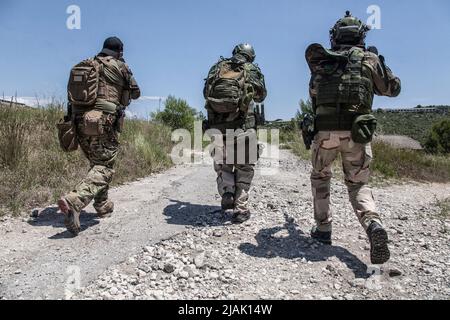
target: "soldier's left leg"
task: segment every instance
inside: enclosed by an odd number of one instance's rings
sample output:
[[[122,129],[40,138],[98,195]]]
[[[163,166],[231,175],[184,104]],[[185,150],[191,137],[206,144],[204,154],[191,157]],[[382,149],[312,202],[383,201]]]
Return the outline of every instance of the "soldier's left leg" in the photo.
[[[377,211],[377,209],[372,191],[367,185],[370,178],[370,166],[372,159],[372,150],[370,144],[365,145],[354,143],[351,139],[348,142],[342,145],[342,157],[345,176],[345,181],[348,189],[350,201],[359,220],[364,229],[367,230],[371,223],[375,221],[381,225],[381,219]]]
[[[249,193],[251,186],[255,173],[255,165],[251,164],[246,164],[242,165],[235,165],[236,189],[236,199],[235,203],[236,207],[235,206],[236,211],[241,212],[247,212],[249,211],[248,207]]]
[[[379,216],[371,189],[367,185],[370,175],[370,164],[372,160],[372,150],[370,144],[366,145],[357,144],[349,140],[342,153],[344,170],[351,203],[360,222],[366,231],[371,245],[370,254],[372,264],[383,264],[390,260],[390,251],[388,245],[388,235],[382,224],[380,216]]]
[[[76,187],[70,194],[65,197],[72,207],[79,211],[83,210],[92,200],[96,200],[94,206],[98,208],[106,205],[108,201],[108,194],[109,186],[115,173],[113,169],[119,148],[119,145],[116,134],[112,128],[103,135],[96,137],[89,138],[89,145],[85,147],[85,152],[91,164],[91,168],[86,176]]]

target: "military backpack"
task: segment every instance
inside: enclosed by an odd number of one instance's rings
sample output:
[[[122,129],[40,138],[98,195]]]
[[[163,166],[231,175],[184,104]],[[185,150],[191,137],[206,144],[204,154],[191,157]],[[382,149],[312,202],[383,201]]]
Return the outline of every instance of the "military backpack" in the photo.
[[[81,62],[72,68],[68,85],[68,99],[71,104],[77,106],[89,106],[94,105],[98,97],[101,63],[95,57]]]
[[[360,114],[366,114],[371,112],[374,96],[374,92],[372,80],[365,75],[363,64],[365,53],[362,48],[354,47],[346,51],[335,52],[325,49],[321,46],[316,44],[309,47],[307,51],[307,59],[313,74],[317,75],[316,79],[318,84],[316,100],[316,106],[331,106],[342,107],[341,112],[350,112]]]
[[[215,112],[221,114],[230,114],[239,112],[241,108],[245,107],[242,102],[246,95],[247,72],[244,64],[239,64],[229,60],[225,60],[220,62],[215,73],[211,75],[209,79],[207,79],[208,83],[207,94],[207,101],[210,108]]]

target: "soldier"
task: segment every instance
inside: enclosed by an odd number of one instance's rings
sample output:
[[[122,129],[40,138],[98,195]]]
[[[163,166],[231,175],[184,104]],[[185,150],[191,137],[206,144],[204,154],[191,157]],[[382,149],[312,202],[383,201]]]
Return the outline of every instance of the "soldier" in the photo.
[[[205,83],[204,94],[208,116],[207,128],[219,130],[223,134],[222,138],[224,143],[214,155],[214,168],[217,174],[217,182],[219,193],[222,198],[222,210],[234,210],[232,223],[242,223],[250,219],[251,214],[248,205],[249,193],[255,171],[254,169],[259,153],[256,135],[257,121],[260,117],[255,114],[254,102],[261,103],[265,100],[267,93],[263,74],[258,66],[254,62],[256,56],[253,47],[248,44],[240,44],[234,49],[232,58],[227,59],[223,58],[211,68]]]
[[[59,208],[65,216],[65,224],[69,232],[76,235],[80,232],[80,212],[94,199],[94,207],[100,218],[106,217],[114,212],[114,204],[108,198],[108,191],[115,172],[113,168],[119,151],[119,145],[118,136],[122,129],[125,107],[129,105],[131,101],[140,97],[140,90],[131,71],[123,59],[123,42],[114,36],[105,40],[102,52],[93,58],[83,61],[72,69],[68,87],[68,97],[78,142],[84,154],[90,162],[90,169],[86,177],[77,185],[73,191],[58,201]]]
[[[374,94],[382,96],[395,97],[399,95],[401,90],[401,82],[386,65],[383,57],[377,55],[375,48],[365,49],[365,37],[370,28],[347,12],[345,17],[339,20],[330,32],[332,49],[328,51],[318,44],[313,44],[307,49],[306,57],[312,73],[310,85],[310,95],[312,99],[315,116],[315,134],[312,150],[313,154],[312,158],[313,170],[311,178],[316,225],[311,234],[314,239],[326,244],[331,244],[332,228],[332,213],[330,209],[330,181],[332,177],[332,165],[339,153],[341,155],[345,177],[351,203],[358,218],[368,235],[371,246],[371,263],[382,264],[389,260],[388,236],[376,207],[372,192],[367,185],[370,175],[370,165],[372,157],[371,141],[376,128],[376,118],[371,114]]]

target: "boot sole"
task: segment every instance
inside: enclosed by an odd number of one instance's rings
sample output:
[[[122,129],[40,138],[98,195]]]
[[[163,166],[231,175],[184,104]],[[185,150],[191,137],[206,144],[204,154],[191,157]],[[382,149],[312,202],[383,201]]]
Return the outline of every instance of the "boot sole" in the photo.
[[[251,215],[241,216],[242,215],[235,217],[232,218],[231,222],[234,224],[241,224],[246,222],[250,220],[251,219]]]
[[[66,227],[67,230],[72,234],[76,236],[78,235],[80,231],[79,222],[76,217],[75,215],[68,205],[66,201],[62,199],[58,201],[58,206],[61,212],[64,214],[65,218],[64,223]]]
[[[382,265],[390,260],[390,251],[388,247],[388,235],[385,229],[380,229],[375,231],[371,235],[371,260],[372,264]]]

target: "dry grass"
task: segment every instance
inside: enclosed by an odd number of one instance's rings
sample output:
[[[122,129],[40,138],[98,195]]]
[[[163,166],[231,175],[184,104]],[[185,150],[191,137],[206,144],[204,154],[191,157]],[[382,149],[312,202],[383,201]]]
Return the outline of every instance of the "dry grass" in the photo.
[[[88,164],[80,151],[69,154],[63,153],[59,147],[55,125],[63,115],[62,105],[53,105],[43,109],[32,109],[12,107],[0,107],[0,173],[0,214],[10,213],[17,214],[31,208],[50,204],[80,181],[80,173],[87,172]],[[126,122],[126,128],[121,137],[122,147],[118,162],[114,184],[118,184],[134,180],[164,169],[171,165],[169,154],[172,144],[170,140],[170,129],[161,125],[134,120]]]

